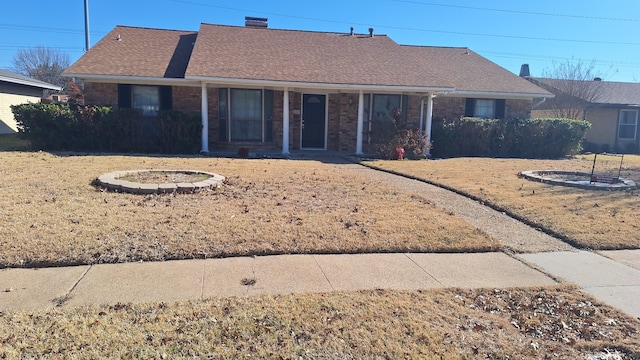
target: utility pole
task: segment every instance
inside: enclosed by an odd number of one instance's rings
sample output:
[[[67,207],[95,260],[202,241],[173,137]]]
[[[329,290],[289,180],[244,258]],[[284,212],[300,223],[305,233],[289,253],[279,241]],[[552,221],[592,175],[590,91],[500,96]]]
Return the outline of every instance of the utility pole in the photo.
[[[85,52],[89,50],[90,46],[89,27],[89,15],[88,4],[88,0],[84,0],[84,8],[85,28]]]

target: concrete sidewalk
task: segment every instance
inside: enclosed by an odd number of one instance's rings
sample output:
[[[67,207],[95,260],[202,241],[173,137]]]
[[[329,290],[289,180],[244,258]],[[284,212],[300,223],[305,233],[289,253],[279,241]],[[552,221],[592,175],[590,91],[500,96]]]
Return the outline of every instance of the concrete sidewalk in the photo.
[[[555,281],[546,275],[503,253],[452,254],[393,253],[385,254],[323,255],[290,255],[217,259],[115,264],[35,269],[0,269],[0,310],[26,310],[98,304],[110,304],[132,302],[150,302],[200,299],[219,296],[246,296],[265,293],[276,294],[303,292],[320,292],[371,289],[423,289],[443,287],[505,287],[554,285]]]
[[[528,262],[534,264],[542,270],[566,281],[574,283],[581,287],[583,291],[588,293],[607,304],[622,310],[635,317],[640,319],[640,250],[620,250],[618,251],[601,251],[597,253],[585,251],[558,252],[529,254],[521,254],[517,256]]]
[[[115,264],[35,269],[0,269],[0,310],[32,310],[102,304],[191,300],[222,296],[248,296],[260,294],[280,294],[306,292],[346,291],[370,289],[396,289],[409,290],[450,287],[489,288],[540,286],[557,284],[554,279],[576,283],[586,292],[606,303],[638,318],[640,312],[640,250],[593,252],[582,251],[550,252],[517,255],[522,261],[502,253],[444,254],[414,253],[323,255],[289,255],[217,259]]]

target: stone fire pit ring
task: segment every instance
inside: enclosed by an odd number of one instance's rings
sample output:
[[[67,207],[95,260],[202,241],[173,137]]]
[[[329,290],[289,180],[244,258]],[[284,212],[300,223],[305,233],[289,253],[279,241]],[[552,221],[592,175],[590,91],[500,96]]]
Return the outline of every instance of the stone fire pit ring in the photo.
[[[100,176],[96,179],[96,185],[102,186],[111,191],[138,194],[182,193],[192,193],[213,188],[219,187],[223,184],[225,177],[214,173],[192,170],[127,170],[107,173]],[[143,175],[147,173],[181,174],[194,175],[205,175],[209,177],[205,180],[194,182],[176,182],[158,183],[160,184],[134,182],[122,179],[123,177],[139,175]]]
[[[531,170],[529,171],[521,171],[518,175],[528,180],[541,182],[546,184],[573,187],[591,190],[607,190],[611,191],[630,190],[636,188],[636,183],[630,179],[618,178],[616,183],[608,183],[591,181],[591,174],[589,173],[570,171],[546,170]]]

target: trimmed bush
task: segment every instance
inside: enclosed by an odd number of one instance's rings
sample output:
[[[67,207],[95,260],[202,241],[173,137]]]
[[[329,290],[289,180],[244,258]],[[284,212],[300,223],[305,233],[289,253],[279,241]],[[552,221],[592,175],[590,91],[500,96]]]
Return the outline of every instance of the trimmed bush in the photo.
[[[47,150],[95,151],[118,152],[170,153],[193,153],[198,152],[202,126],[198,115],[192,115],[177,111],[160,111],[156,117],[142,116],[139,111],[130,109],[114,110],[110,107],[92,106],[84,106],[73,104],[21,104],[12,107],[21,137],[30,141],[34,147]]]
[[[453,121],[434,118],[432,130],[433,146],[433,155],[439,157],[454,157],[471,156],[494,157],[535,158],[558,158],[580,152],[584,135],[591,125],[589,122],[569,119],[523,119],[507,120],[495,119],[463,118]]]

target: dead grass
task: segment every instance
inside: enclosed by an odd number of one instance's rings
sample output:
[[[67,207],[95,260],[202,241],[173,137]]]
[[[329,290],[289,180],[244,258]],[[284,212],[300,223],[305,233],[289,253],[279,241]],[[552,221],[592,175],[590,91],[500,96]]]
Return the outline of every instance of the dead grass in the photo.
[[[205,174],[194,174],[183,172],[152,171],[151,171],[147,172],[134,173],[119,177],[118,179],[133,182],[151,184],[180,183],[193,183],[205,180],[209,178],[209,176]]]
[[[570,160],[534,160],[512,159],[460,158],[430,161],[371,161],[366,164],[385,169],[406,174],[450,187],[489,203],[527,220],[542,228],[548,229],[581,246],[593,249],[640,249],[640,191],[605,191],[585,190],[560,186],[554,186],[530,181],[517,177],[518,173],[525,170],[564,170],[590,172],[593,162],[593,156],[580,156]],[[640,156],[626,155],[621,176],[640,183]],[[599,156],[596,171],[601,174],[617,175],[620,158]]]
[[[640,323],[584,295],[574,286],[558,286],[545,288],[469,290],[451,289],[406,292],[398,291],[376,291],[215,299],[190,302],[104,306],[27,313],[11,312],[0,313],[0,358],[17,358],[202,358],[359,359],[383,358],[448,359],[493,358],[508,359],[585,359],[598,354],[617,354],[619,359],[640,359]]]
[[[423,199],[317,161],[263,160],[129,156],[58,156],[41,152],[29,153],[0,153],[0,238],[0,266],[21,266],[105,263],[263,254],[298,253],[339,253],[402,251],[481,251],[497,249],[500,245],[455,216],[448,215]],[[197,170],[218,173],[228,178],[227,182],[221,189],[194,194],[152,195],[147,196],[108,192],[92,187],[91,182],[102,173],[136,169]]]

